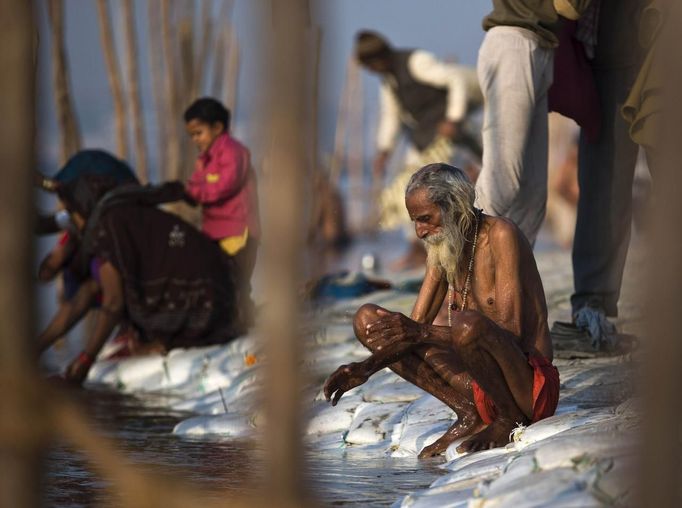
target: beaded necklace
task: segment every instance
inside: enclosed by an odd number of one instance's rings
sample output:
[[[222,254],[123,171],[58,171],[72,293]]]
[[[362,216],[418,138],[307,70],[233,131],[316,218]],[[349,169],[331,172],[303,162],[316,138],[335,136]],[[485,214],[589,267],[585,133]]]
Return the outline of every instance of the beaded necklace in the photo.
[[[476,219],[474,237],[472,245],[471,256],[469,261],[467,273],[464,286],[462,293],[462,304],[461,311],[466,310],[470,282],[473,270],[474,257],[477,243],[479,227],[479,223],[482,210],[480,209],[476,209]],[[453,287],[450,283],[448,286],[448,326],[452,328],[452,316],[453,294]]]

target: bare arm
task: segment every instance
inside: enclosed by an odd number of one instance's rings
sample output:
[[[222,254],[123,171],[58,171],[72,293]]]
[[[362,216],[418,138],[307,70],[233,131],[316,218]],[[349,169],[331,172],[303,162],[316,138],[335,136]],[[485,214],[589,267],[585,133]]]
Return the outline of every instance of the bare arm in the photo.
[[[446,280],[438,268],[429,266],[427,269],[421,288],[410,317],[415,321],[419,323],[432,323],[436,316],[440,308],[447,293],[448,285]]]
[[[38,337],[38,353],[40,354],[50,347],[54,342],[65,334],[84,316],[91,307],[99,290],[99,286],[94,279],[87,279],[80,287],[72,299],[61,304],[57,312],[46,328]]]
[[[120,320],[124,307],[123,287],[120,275],[117,269],[110,262],[105,262],[100,269],[100,276],[102,291],[102,305],[98,314],[97,319],[93,333],[88,339],[85,348],[85,352],[93,358],[98,354],[102,346]]]
[[[497,317],[496,321],[498,325],[511,332],[519,339],[522,335],[522,305],[523,301],[522,292],[520,242],[519,233],[515,226],[502,219],[497,219],[490,228],[489,237],[495,269],[495,294]]]
[[[122,282],[119,273],[109,262],[105,262],[100,268],[99,272],[103,296],[102,305],[98,314],[94,330],[88,339],[85,348],[77,358],[73,360],[67,368],[65,374],[66,380],[80,385],[86,378],[91,366],[105,341],[119,321],[123,311],[124,304]]]

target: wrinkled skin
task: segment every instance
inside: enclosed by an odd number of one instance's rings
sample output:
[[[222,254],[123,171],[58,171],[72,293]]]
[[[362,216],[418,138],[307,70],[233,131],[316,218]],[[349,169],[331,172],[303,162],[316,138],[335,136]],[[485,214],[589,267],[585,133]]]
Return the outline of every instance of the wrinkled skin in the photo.
[[[325,397],[335,405],[345,392],[365,382],[371,375],[385,367],[433,395],[454,410],[458,419],[437,441],[422,450],[421,458],[440,454],[455,440],[469,436],[458,448],[461,453],[507,445],[513,427],[529,423],[533,415],[532,399],[533,371],[527,360],[527,354],[539,354],[551,361],[552,355],[544,293],[530,245],[515,225],[506,219],[482,215],[466,310],[452,313],[452,326],[435,326],[433,322],[447,296],[448,284],[439,267],[429,266],[410,317],[370,304],[363,305],[354,316],[355,335],[372,353],[366,360],[339,367],[324,384]],[[418,189],[406,197],[406,205],[415,224],[415,233],[422,240],[442,232],[441,210],[427,198],[425,189]],[[490,425],[485,425],[476,410],[471,385],[474,380],[494,400],[497,416]],[[471,243],[466,243],[460,266],[467,267],[471,252]],[[466,273],[458,273],[454,284],[455,288],[463,288]],[[462,308],[462,293],[454,291],[454,302],[458,310]]]
[[[325,397],[335,406],[344,393],[354,388],[363,384],[368,380],[369,376],[365,368],[361,363],[353,363],[340,366],[327,380],[324,386]]]

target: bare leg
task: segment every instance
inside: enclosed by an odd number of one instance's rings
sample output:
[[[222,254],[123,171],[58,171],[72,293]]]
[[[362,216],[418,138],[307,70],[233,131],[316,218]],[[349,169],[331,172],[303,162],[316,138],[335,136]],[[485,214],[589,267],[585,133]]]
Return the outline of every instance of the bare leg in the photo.
[[[494,401],[497,413],[494,421],[460,446],[457,451],[472,451],[506,445],[509,441],[510,432],[520,423],[527,423],[532,416],[532,399],[533,371],[512,335],[476,311],[468,311],[458,315],[452,329],[454,346],[467,370],[481,387]]]
[[[443,452],[452,441],[480,430],[482,422],[473,402],[470,378],[461,368],[456,356],[436,346],[419,346],[400,360],[390,364],[389,368],[404,379],[431,394],[456,412],[458,419],[439,440],[422,450],[420,458],[433,456]],[[380,307],[370,304],[362,306],[355,315],[354,326],[356,336],[360,342],[373,352],[366,340],[366,325],[378,319],[376,312]]]

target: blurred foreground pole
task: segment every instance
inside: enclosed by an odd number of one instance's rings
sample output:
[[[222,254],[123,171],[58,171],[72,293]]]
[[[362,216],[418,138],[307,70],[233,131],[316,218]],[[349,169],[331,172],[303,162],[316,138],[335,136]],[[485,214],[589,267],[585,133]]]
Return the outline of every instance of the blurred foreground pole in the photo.
[[[680,320],[680,310],[682,303],[682,195],[682,102],[679,97],[682,86],[682,61],[679,57],[679,49],[682,45],[680,2],[668,2],[671,12],[658,41],[657,56],[660,69],[665,69],[663,86],[662,123],[659,133],[660,151],[659,163],[653,173],[654,200],[651,226],[653,235],[649,251],[653,267],[651,284],[647,300],[649,317],[644,385],[643,431],[641,468],[639,477],[641,481],[638,505],[665,508],[682,506],[682,442],[682,399],[679,392],[682,387],[682,324]]]
[[[269,463],[268,480],[268,498],[277,500],[278,506],[300,506],[304,504],[301,432],[301,369],[303,352],[300,344],[299,305],[297,293],[305,229],[303,222],[304,195],[307,132],[305,92],[309,70],[305,40],[309,17],[308,0],[273,0],[269,2],[271,24],[262,21],[263,34],[269,34],[268,59],[271,75],[264,83],[269,108],[265,117],[271,132],[265,177],[263,181],[264,197],[261,202],[264,213],[264,278],[267,289],[267,306],[261,330],[267,344],[268,379],[265,385],[268,402],[266,446]]]
[[[0,129],[0,387],[0,506],[18,508],[39,506],[40,422],[45,420],[38,415],[40,408],[31,383],[33,371],[29,354],[32,344],[33,285],[31,276],[33,215],[31,182],[34,165],[33,148],[34,126],[34,21],[31,1],[0,0],[0,72],[4,73],[0,85],[0,109],[2,116]]]

